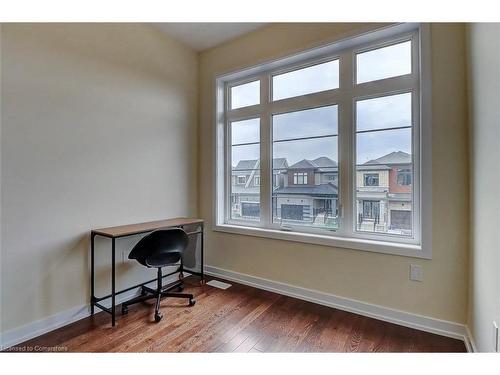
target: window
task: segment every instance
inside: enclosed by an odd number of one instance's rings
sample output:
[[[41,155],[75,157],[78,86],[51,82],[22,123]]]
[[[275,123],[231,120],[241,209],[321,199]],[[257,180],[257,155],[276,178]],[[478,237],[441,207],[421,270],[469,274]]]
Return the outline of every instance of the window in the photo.
[[[328,62],[319,64],[285,73],[273,76],[272,81],[273,89],[272,100],[277,100],[304,95],[317,92],[339,88],[339,60],[334,60]]]
[[[252,82],[232,87],[231,88],[231,109],[235,109],[252,105],[256,105],[260,103],[260,81],[254,81]]]
[[[395,44],[385,47],[372,50],[362,53],[356,54],[356,75],[358,84],[391,77],[409,74],[411,73],[411,64],[412,60],[411,53],[411,41],[404,42]]]
[[[379,186],[379,174],[365,174],[364,177],[364,186]]]
[[[375,221],[379,221],[381,219],[379,218],[380,212],[380,202],[378,201],[374,201],[366,200],[362,202],[363,211],[362,218],[371,220]]]
[[[302,185],[307,184],[307,173],[293,173],[293,183],[296,185]]]
[[[231,147],[227,149],[230,159],[231,176],[235,176],[234,183],[231,183],[230,191],[231,197],[231,205],[229,217],[233,220],[247,222],[254,222],[260,220],[256,206],[260,205],[260,192],[259,188],[246,183],[252,180],[255,176],[260,174],[260,118],[253,118],[244,120],[236,121],[231,122],[229,127],[231,143]]]
[[[397,170],[397,184],[401,186],[410,186],[411,184],[411,180],[412,174],[411,169],[406,168],[402,169],[401,168]]]
[[[334,44],[217,78],[217,108],[216,229],[265,236],[408,255],[429,257],[422,252],[424,239],[421,227],[422,207],[420,198],[426,198],[428,190],[421,191],[421,180],[430,178],[430,174],[421,175],[421,147],[428,147],[429,133],[427,110],[424,106],[429,85],[426,80],[428,66],[421,55],[423,49],[428,50],[427,30],[423,25],[400,24]],[[236,177],[233,184],[228,177],[229,172]]]

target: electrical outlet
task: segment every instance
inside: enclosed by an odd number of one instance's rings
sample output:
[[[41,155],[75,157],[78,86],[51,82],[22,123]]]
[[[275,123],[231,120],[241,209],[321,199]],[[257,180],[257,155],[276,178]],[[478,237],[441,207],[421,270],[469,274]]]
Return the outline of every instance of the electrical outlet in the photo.
[[[498,336],[499,330],[496,321],[493,321],[493,348],[495,352],[499,352],[499,334]]]
[[[422,266],[420,265],[410,265],[410,280],[417,281],[423,281],[423,273]]]

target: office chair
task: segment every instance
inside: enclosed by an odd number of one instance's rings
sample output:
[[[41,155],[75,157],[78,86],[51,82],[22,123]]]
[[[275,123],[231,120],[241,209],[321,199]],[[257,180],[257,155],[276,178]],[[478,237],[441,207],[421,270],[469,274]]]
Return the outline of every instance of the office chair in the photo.
[[[164,297],[189,298],[189,306],[193,306],[196,302],[193,295],[184,293],[171,292],[172,289],[176,288],[181,292],[183,288],[182,279],[170,285],[165,289],[163,289],[162,282],[162,267],[179,265],[179,270],[182,276],[183,267],[182,256],[184,251],[188,244],[188,237],[184,230],[176,228],[165,229],[157,230],[142,238],[133,248],[128,257],[130,259],[135,259],[141,264],[149,268],[157,268],[157,288],[153,289],[142,285],[141,294],[142,295],[122,303],[122,314],[128,314],[128,306],[137,303],[156,298],[155,313],[155,321],[159,322],[163,316],[159,310],[161,298]]]

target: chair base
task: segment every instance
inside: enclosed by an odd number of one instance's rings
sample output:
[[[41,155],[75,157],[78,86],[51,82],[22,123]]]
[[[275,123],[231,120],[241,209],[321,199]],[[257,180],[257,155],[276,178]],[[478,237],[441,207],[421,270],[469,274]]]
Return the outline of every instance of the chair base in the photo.
[[[130,300],[122,303],[122,314],[125,315],[128,313],[128,306],[138,303],[148,301],[146,300],[156,299],[155,314],[155,321],[158,322],[162,319],[163,315],[159,310],[160,306],[160,302],[162,298],[168,297],[179,298],[185,298],[189,299],[189,306],[194,306],[196,302],[194,298],[193,294],[184,293],[176,292],[172,292],[173,289],[183,290],[183,281],[177,281],[173,283],[168,285],[163,288],[155,289],[150,288],[146,286],[142,286],[141,291],[141,295]]]

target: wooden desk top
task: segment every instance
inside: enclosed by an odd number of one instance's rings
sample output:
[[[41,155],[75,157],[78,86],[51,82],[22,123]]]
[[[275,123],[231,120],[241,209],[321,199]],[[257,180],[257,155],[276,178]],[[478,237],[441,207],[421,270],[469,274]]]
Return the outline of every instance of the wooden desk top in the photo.
[[[113,227],[94,229],[90,233],[112,238],[120,237],[147,232],[163,228],[176,227],[183,225],[198,224],[203,223],[203,219],[189,218],[174,218],[170,219],[149,222],[125,225]]]

